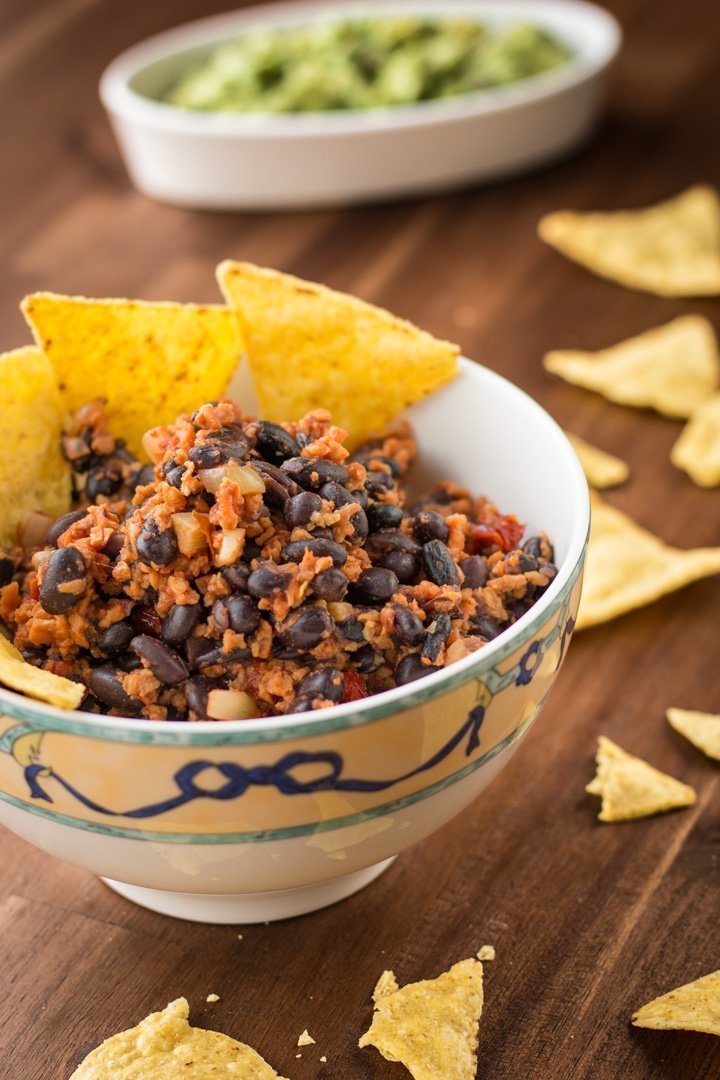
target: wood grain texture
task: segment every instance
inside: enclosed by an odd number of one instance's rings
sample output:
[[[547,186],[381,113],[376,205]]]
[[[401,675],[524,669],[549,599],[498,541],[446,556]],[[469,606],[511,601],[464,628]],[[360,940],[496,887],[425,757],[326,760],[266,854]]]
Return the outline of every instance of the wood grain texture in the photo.
[[[710,1036],[631,1030],[629,1014],[659,993],[720,967],[718,920],[720,872],[720,770],[669,729],[662,718],[668,705],[720,712],[720,580],[714,579],[576,638],[552,699],[521,749],[484,797],[455,822],[403,857],[372,888],[335,908],[287,923],[241,929],[196,926],[150,914],[122,901],[88,874],[57,862],[5,832],[1,838],[0,1074],[4,1080],[64,1080],[89,1048],[180,994],[190,998],[193,1020],[248,1041],[293,1080],[401,1080],[405,1071],[354,1045],[370,1019],[370,992],[383,967],[393,966],[401,982],[435,975],[490,941],[498,959],[487,967],[478,1077],[482,1080],[709,1080],[720,1075],[720,1041]],[[550,347],[598,348],[689,311],[705,313],[720,327],[717,300],[677,303],[623,290],[574,266],[536,240],[535,222],[548,209],[639,206],[700,180],[720,180],[720,97],[710,92],[717,61],[717,0],[611,0],[628,36],[606,118],[591,145],[571,161],[507,184],[423,201],[325,212],[245,215],[191,213],[154,204],[131,190],[95,95],[98,75],[113,54],[149,33],[225,6],[221,0],[161,0],[118,4],[108,0],[5,0],[0,7],[0,142],[4,150],[0,179],[0,345],[12,348],[28,338],[16,304],[33,289],[202,301],[217,299],[212,267],[224,256],[251,259],[353,291],[462,344],[463,350],[529,390],[563,425],[629,460],[633,479],[610,499],[675,545],[720,544],[718,492],[699,490],[668,461],[678,424],[614,405],[545,375],[539,358]],[[584,794],[599,732],[698,788],[699,803],[688,811],[621,826],[600,826],[597,801]],[[297,1059],[296,1038],[306,1026],[318,1041]],[[514,453],[510,431],[499,455]]]

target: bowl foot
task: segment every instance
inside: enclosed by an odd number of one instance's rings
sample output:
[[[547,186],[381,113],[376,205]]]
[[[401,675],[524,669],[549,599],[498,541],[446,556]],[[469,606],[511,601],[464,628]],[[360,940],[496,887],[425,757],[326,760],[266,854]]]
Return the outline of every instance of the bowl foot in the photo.
[[[248,924],[270,922],[302,915],[328,906],[347,898],[371,883],[394,862],[394,857],[356,872],[319,884],[279,891],[237,894],[206,894],[173,892],[141,887],[103,878],[104,883],[124,898],[150,910],[166,915],[191,921],[214,924]]]

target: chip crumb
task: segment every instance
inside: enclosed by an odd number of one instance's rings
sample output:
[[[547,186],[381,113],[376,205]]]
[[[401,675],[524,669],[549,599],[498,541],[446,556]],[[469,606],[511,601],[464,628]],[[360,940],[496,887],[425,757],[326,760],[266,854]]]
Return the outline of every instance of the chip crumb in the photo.
[[[632,1017],[632,1025],[639,1027],[660,1030],[687,1030],[720,1035],[720,969],[679,987],[655,999],[635,1012]]]
[[[588,793],[602,797],[602,804],[598,819],[604,822],[614,822],[634,819],[692,805],[696,802],[696,794],[693,788],[658,770],[641,759],[629,754],[605,736],[600,736],[598,740],[596,777],[585,787]]]
[[[322,1063],[326,1063],[327,1061],[327,1057],[324,1055],[320,1057],[319,1060]]]
[[[477,959],[482,962],[493,961],[496,956],[496,952],[494,946],[490,945],[483,945],[477,953]]]
[[[238,934],[237,937],[238,940],[243,940],[243,936],[242,934]]]
[[[307,1029],[305,1029],[298,1038],[297,1042],[297,1046],[302,1046],[315,1045],[316,1041],[309,1033]]]
[[[210,1003],[214,1003],[220,1000],[220,996],[215,993],[210,993],[206,998],[206,1002]]]

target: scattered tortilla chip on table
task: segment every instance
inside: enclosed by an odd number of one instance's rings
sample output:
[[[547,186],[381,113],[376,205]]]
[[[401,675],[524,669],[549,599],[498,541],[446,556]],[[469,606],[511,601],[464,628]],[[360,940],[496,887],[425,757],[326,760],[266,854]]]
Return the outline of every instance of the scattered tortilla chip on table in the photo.
[[[720,761],[720,715],[716,715],[702,712],[685,710],[677,708],[669,708],[666,712],[666,719],[674,729],[710,758]]]
[[[685,1030],[720,1035],[720,970],[677,988],[655,999],[641,1008],[633,1014],[632,1021],[634,1026],[658,1030]]]
[[[224,306],[148,302],[122,299],[90,299],[39,293],[26,297],[21,307],[40,347],[50,361],[58,383],[64,407],[72,413],[91,399],[103,398],[107,400],[106,412],[111,430],[126,441],[131,451],[145,459],[140,438],[147,429],[174,421],[178,415],[194,411],[199,405],[222,396],[239,362],[242,347],[235,315]]]
[[[629,754],[605,736],[600,736],[598,741],[596,777],[586,786],[587,793],[602,797],[602,803],[599,820],[605,822],[624,821],[649,816],[666,811],[693,805],[697,798],[693,788],[656,769],[641,759]]]
[[[305,1029],[298,1038],[297,1043],[297,1047],[302,1047],[316,1044],[316,1040],[309,1034],[308,1029]]]
[[[17,531],[22,520],[28,512],[41,511],[55,518],[69,510],[71,487],[70,467],[61,454],[61,437],[64,411],[52,369],[46,357],[36,348],[31,346],[14,350],[0,355],[0,391],[3,399],[0,414],[0,488],[3,498],[2,517],[0,521],[0,544],[11,546],[18,542]]]
[[[383,430],[403,410],[451,380],[457,373],[458,348],[377,307],[349,295],[289,275],[249,264],[227,261],[218,266],[218,282],[228,303],[236,310],[263,418],[275,422],[302,415],[315,408],[329,409],[336,424],[349,432],[351,446],[371,433]]]
[[[359,1047],[374,1046],[389,1061],[402,1063],[416,1080],[474,1080],[476,1075],[478,1032],[483,1003],[483,971],[481,962],[474,958],[462,961],[437,978],[409,984],[398,989],[393,972],[384,972],[374,993],[374,1014],[371,1026],[359,1041]]]
[[[545,355],[543,362],[545,369],[573,384],[599,393],[613,403],[640,408],[652,408],[664,415],[674,418],[687,418],[713,394],[720,381],[720,358],[713,326],[702,316],[686,315],[601,351],[555,350]]]
[[[697,406],[671,450],[671,461],[676,467],[685,471],[699,487],[713,487],[720,484],[720,393],[716,393]]]
[[[646,605],[693,582],[720,572],[720,547],[683,550],[668,546],[662,540],[640,526],[627,515],[594,495],[591,504],[591,529],[577,627],[582,629],[608,621],[629,611]]]
[[[26,662],[19,650],[2,634],[0,634],[0,684],[24,695],[66,710],[77,709],[85,695],[85,685],[54,674]]]
[[[630,470],[626,462],[619,458],[588,443],[581,437],[568,433],[568,437],[578,457],[589,484],[597,490],[620,485],[628,479]]]
[[[84,1059],[69,1080],[179,1080],[208,1080],[212,1077],[235,1078],[239,1080],[282,1080],[274,1070],[251,1048],[221,1033],[192,1027],[188,1023],[189,1007],[186,999],[179,998],[168,1005],[163,1011],[151,1014],[133,1028],[110,1037]]]
[[[720,294],[720,201],[714,188],[698,184],[667,200],[643,209],[605,212],[560,211],[548,214],[539,222],[539,234],[542,239],[571,259],[601,276],[628,287],[670,297],[714,296]]]

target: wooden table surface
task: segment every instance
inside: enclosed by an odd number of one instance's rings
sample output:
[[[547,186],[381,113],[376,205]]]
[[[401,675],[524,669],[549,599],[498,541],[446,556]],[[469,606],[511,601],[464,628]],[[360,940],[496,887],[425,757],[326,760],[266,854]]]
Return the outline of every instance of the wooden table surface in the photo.
[[[720,580],[702,583],[601,628],[577,635],[551,701],[513,761],[475,805],[429,840],[407,853],[370,889],[337,906],[301,919],[243,929],[193,925],[152,914],[120,899],[87,873],[58,862],[5,832],[1,839],[0,1075],[6,1080],[64,1080],[91,1047],[183,993],[190,999],[194,1021],[245,1039],[293,1080],[319,1077],[401,1080],[404,1070],[354,1046],[370,1018],[369,997],[380,970],[391,965],[402,982],[435,975],[489,941],[497,947],[496,963],[486,965],[486,1004],[481,1027],[478,1077],[496,1080],[703,1080],[720,1075],[720,1040],[707,1035],[640,1031],[629,1026],[630,1012],[653,997],[720,967],[718,927],[720,868],[720,769],[668,729],[663,717],[667,705],[720,711]],[[720,326],[717,301],[672,301],[634,293],[590,276],[537,241],[538,216],[549,209],[641,206],[700,180],[720,180],[720,96],[709,91],[717,64],[717,0],[611,0],[628,36],[605,121],[592,144],[575,158],[535,175],[493,187],[414,202],[324,212],[246,215],[187,212],[154,204],[132,191],[95,95],[99,72],[118,50],[152,32],[222,7],[222,0],[160,0],[146,4],[93,0],[5,0],[0,9],[0,125],[3,156],[0,172],[0,346],[14,347],[28,338],[16,304],[31,289],[200,301],[217,299],[212,268],[223,256],[255,260],[358,293],[461,343],[464,351],[520,384],[568,428],[628,458],[631,482],[609,498],[678,546],[719,544],[718,492],[700,491],[668,461],[679,424],[611,404],[543,374],[539,358],[549,347],[600,347],[686,312],[704,312]],[[597,823],[598,801],[584,794],[599,732],[697,787],[698,804],[690,810],[614,827]],[[296,1038],[307,1026],[318,1041],[297,1059]]]

